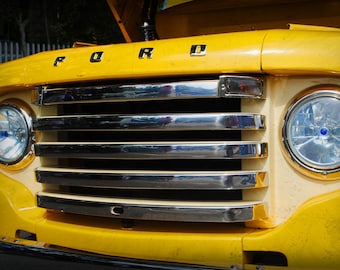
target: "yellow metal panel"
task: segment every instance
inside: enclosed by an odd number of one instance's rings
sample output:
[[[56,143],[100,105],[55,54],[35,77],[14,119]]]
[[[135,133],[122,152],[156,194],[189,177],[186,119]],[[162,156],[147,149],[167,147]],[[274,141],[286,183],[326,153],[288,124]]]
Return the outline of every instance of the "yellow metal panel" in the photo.
[[[340,217],[338,211],[338,207],[340,203],[340,190],[312,199],[304,205],[285,223],[277,228],[265,230],[253,230],[240,227],[232,227],[224,224],[203,226],[199,224],[136,222],[133,226],[124,228],[120,222],[116,220],[53,213],[49,213],[36,207],[34,196],[21,184],[1,174],[0,179],[0,215],[7,218],[0,219],[0,237],[16,238],[16,230],[22,230],[37,234],[38,242],[114,256],[176,262],[181,262],[224,267],[228,267],[250,263],[243,260],[243,251],[268,251],[281,252],[287,257],[289,269],[340,269],[338,257],[340,253]],[[251,269],[248,264],[246,269]]]
[[[177,5],[183,4],[189,2],[193,1],[191,0],[167,0],[169,1],[164,1],[165,3],[165,7],[163,8],[170,8]]]
[[[250,32],[246,34],[238,33],[165,40],[114,45],[83,47],[47,52],[42,53],[9,63],[0,65],[0,73],[5,75],[0,77],[0,89],[22,85],[31,85],[52,84],[56,83],[108,79],[140,78],[146,76],[152,77],[182,75],[214,74],[240,72],[260,72],[260,59],[261,47],[265,32]],[[207,44],[207,51],[205,55],[199,56],[190,56],[191,45]],[[138,58],[142,48],[153,48],[152,58]],[[98,52],[103,52],[101,61],[95,62],[90,62],[91,56]],[[55,66],[55,60],[59,57],[66,57]]]
[[[309,29],[313,31],[306,31],[306,26],[303,30],[277,30],[269,32],[268,33],[264,41],[262,56],[262,71],[274,74],[301,74],[302,70],[306,74],[327,73],[335,75],[340,75],[340,32],[335,30],[333,31],[317,31],[312,27]]]
[[[61,214],[49,213],[42,209],[36,207],[35,199],[31,192],[23,185],[8,177],[0,174],[0,215],[4,218],[0,218],[0,237],[15,238],[18,229],[36,234],[38,242],[85,251],[114,256],[176,262],[180,262],[227,267],[235,264],[241,265],[243,260],[241,239],[243,234],[251,230],[223,225],[205,226],[194,224],[161,223],[139,222],[132,228],[123,228],[121,222],[116,220]]]
[[[37,225],[37,233],[39,241],[102,254],[132,258],[165,261],[188,263],[225,267],[229,267],[236,264],[241,266],[243,258],[241,238],[245,229],[234,227],[214,225],[214,226],[205,225],[202,231],[202,225],[196,224],[190,224],[142,222],[136,222],[133,227],[124,229],[119,221],[111,220],[97,220],[92,218],[68,216],[54,215],[50,213],[45,221]]]
[[[320,196],[310,200],[300,208],[295,213],[287,222],[277,228],[263,231],[259,233],[253,233],[245,236],[243,240],[243,246],[245,251],[273,251],[280,252],[286,255],[289,269],[340,269],[340,262],[339,258],[340,250],[340,216],[339,212],[340,198],[340,190],[332,193]]]
[[[12,61],[2,64],[0,64],[0,89],[2,92],[10,90],[13,90],[13,88],[22,88],[25,84],[26,67],[27,63],[27,57],[22,59]]]
[[[270,30],[223,34],[147,42],[77,48],[61,50],[43,53],[0,65],[0,90],[6,91],[10,88],[56,83],[110,79],[118,79],[150,77],[209,74],[234,73],[258,73],[262,71],[274,74],[311,74],[315,73],[332,75],[340,73],[340,32],[334,31]],[[190,56],[191,45],[207,45],[206,55]],[[142,48],[153,48],[153,53],[151,58],[146,57],[138,58]],[[101,61],[91,63],[90,58],[98,52],[102,52]],[[54,65],[57,57],[66,57],[55,66]]]
[[[13,180],[0,173],[0,237],[9,237],[14,238],[17,230],[21,230],[33,233],[35,232],[35,223],[42,217],[45,212],[45,210],[36,207],[35,199],[31,192],[22,184]]]

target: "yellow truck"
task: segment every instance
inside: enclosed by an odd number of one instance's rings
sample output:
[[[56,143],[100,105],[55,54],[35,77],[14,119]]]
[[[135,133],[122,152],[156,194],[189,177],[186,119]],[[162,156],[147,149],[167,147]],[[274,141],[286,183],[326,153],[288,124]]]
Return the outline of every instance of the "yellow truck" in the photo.
[[[83,46],[41,53],[0,65],[0,269],[114,269],[340,269],[340,1],[285,0],[233,1],[143,1],[107,0],[127,43],[108,45]],[[143,42],[138,39],[135,21],[142,19]]]

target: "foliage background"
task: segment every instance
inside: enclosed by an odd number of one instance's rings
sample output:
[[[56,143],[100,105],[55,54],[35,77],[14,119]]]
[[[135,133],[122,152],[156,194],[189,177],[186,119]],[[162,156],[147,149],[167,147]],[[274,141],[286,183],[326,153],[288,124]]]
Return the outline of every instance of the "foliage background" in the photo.
[[[18,42],[22,45],[26,42],[41,43],[66,44],[71,44],[76,41],[93,43],[98,44],[107,44],[125,42],[105,0],[6,0],[1,0],[0,5],[0,40],[6,40]]]

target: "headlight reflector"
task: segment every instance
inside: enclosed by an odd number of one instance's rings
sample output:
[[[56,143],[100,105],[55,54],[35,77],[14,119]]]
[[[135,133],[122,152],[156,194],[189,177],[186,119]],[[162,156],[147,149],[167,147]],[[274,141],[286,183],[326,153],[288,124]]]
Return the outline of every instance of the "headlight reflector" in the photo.
[[[283,141],[285,146],[293,160],[301,166],[313,172],[325,174],[332,173],[339,171],[340,165],[340,98],[339,91],[334,90],[319,90],[307,94],[291,105],[285,117],[282,131]]]
[[[28,155],[31,150],[32,142],[32,120],[30,116],[22,109],[18,106],[13,104],[0,104],[0,163],[7,165],[12,165],[17,163],[24,159]]]

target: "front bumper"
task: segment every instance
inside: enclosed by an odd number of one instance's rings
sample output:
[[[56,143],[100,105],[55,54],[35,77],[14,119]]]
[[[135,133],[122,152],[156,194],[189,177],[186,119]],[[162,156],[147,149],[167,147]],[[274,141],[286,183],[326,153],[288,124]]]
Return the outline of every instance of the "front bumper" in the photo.
[[[125,227],[119,222],[103,218],[93,218],[48,212],[43,209],[37,208],[34,196],[22,184],[2,175],[0,183],[0,231],[0,265],[6,263],[6,269],[10,269],[7,265],[25,262],[24,267],[29,264],[46,263],[51,270],[53,266],[47,261],[56,254],[60,254],[60,263],[72,265],[76,262],[88,269],[95,263],[105,261],[103,266],[115,269],[130,267],[130,269],[141,269],[145,266],[149,269],[191,269],[200,266],[204,269],[211,267],[227,269],[254,269],[262,264],[267,269],[340,269],[340,215],[338,209],[340,202],[340,190],[314,198],[301,206],[289,220],[276,228],[259,230],[245,228],[236,225],[232,227],[220,224],[203,227],[199,224],[155,223],[144,222]],[[31,241],[20,236],[19,231],[32,233],[37,238]],[[36,255],[36,260],[30,257],[32,253]],[[74,250],[81,251],[79,256]],[[172,262],[162,264],[157,262]],[[19,260],[18,256],[24,258]]]
[[[126,259],[116,257],[98,256],[100,255],[82,253],[69,250],[69,251],[52,248],[38,247],[39,244],[31,242],[31,245],[27,245],[27,241],[22,241],[26,244],[21,244],[17,242],[18,240],[6,239],[0,240],[0,268],[8,270],[29,269],[70,270],[143,270],[149,269],[160,270],[209,270],[218,269],[220,268],[215,268],[184,264],[166,263],[162,262]]]

